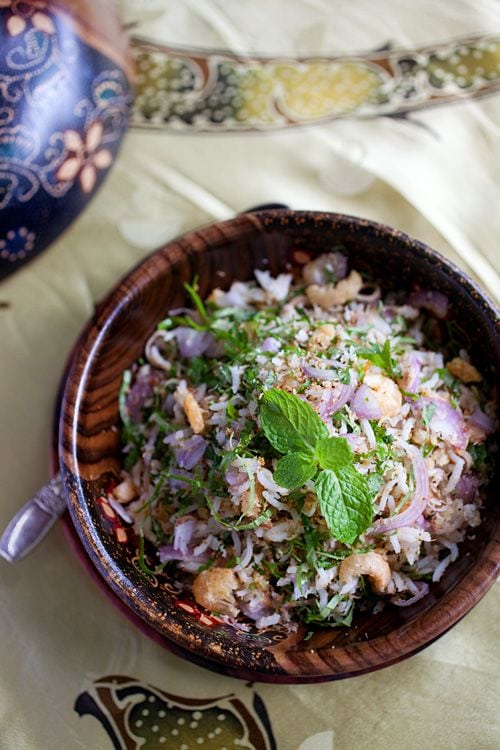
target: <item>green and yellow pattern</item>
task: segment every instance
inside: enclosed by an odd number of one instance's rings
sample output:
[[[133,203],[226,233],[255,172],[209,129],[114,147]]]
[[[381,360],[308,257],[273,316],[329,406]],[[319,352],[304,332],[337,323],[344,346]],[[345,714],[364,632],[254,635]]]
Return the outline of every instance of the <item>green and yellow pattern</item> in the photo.
[[[264,130],[348,117],[366,117],[397,115],[425,107],[459,100],[469,96],[485,95],[500,90],[500,34],[457,40],[449,43],[408,51],[386,49],[379,52],[329,58],[279,59],[256,57],[241,57],[217,51],[193,51],[164,46],[136,38],[131,41],[136,68],[136,96],[132,116],[132,126],[151,129],[167,127],[179,130],[192,129],[199,131]]]
[[[233,693],[202,699],[174,694],[123,675],[108,675],[95,680],[78,696],[74,708],[80,716],[91,715],[99,721],[110,739],[110,747],[126,750],[195,750],[201,746],[205,750],[277,750],[269,718],[263,700],[252,690],[246,688],[241,696]]]

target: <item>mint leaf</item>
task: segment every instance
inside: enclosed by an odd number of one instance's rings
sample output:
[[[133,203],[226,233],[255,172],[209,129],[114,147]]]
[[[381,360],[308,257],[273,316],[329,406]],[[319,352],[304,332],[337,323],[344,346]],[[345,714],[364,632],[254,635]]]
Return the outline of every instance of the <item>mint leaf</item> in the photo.
[[[354,453],[346,438],[340,437],[330,437],[320,439],[317,443],[315,449],[315,455],[322,469],[331,469],[335,470],[348,465],[352,465],[354,458]]]
[[[368,528],[372,520],[373,514],[373,507],[369,487],[364,477],[351,466],[345,466],[337,471],[327,469],[319,473],[316,483],[316,490],[321,512],[330,530],[335,538],[347,544],[352,544],[362,532]]]
[[[317,465],[312,457],[298,453],[291,453],[278,461],[277,467],[273,475],[274,480],[279,485],[291,489],[302,487],[307,481],[313,477],[317,470]]]
[[[262,428],[268,440],[276,450],[284,454],[293,453],[313,454],[316,443],[322,438],[328,437],[328,431],[325,425],[311,406],[296,396],[277,389],[273,388],[264,393],[260,403],[259,414]]]

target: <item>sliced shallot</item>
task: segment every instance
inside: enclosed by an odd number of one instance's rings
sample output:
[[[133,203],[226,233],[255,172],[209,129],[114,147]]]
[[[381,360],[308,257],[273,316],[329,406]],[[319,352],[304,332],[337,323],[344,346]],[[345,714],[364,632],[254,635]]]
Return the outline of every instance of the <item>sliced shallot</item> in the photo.
[[[379,419],[382,415],[382,411],[375,391],[363,383],[357,390],[351,402],[351,407],[355,414],[361,419]]]
[[[417,588],[418,592],[411,597],[406,599],[392,597],[390,601],[393,604],[400,607],[406,607],[411,605],[415,603],[421,599],[428,594],[429,590],[429,585],[424,581],[415,581],[414,584]]]
[[[390,517],[379,520],[372,526],[371,534],[383,534],[405,526],[410,526],[416,522],[424,511],[427,504],[429,493],[429,480],[427,468],[419,448],[404,441],[398,441],[397,445],[403,449],[411,459],[414,474],[415,484],[415,489],[413,495],[406,508],[400,513]]]
[[[427,309],[430,312],[438,319],[445,319],[448,313],[448,299],[446,295],[437,291],[422,291],[424,290],[410,293],[408,300],[409,305],[414,307]]]

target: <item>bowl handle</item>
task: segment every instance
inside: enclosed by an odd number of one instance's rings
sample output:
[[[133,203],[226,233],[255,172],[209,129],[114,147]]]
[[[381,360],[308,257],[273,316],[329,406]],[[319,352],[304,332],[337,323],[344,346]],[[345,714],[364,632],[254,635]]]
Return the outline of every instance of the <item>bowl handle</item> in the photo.
[[[279,203],[263,203],[265,204],[260,204],[247,209],[240,213],[251,213],[260,211],[264,210],[277,209],[284,210],[288,210],[291,208],[287,204]]]
[[[35,548],[42,540],[54,524],[66,509],[66,501],[60,474],[57,474],[28,501],[12,518],[0,539],[0,555],[9,562],[13,563],[21,559]]]

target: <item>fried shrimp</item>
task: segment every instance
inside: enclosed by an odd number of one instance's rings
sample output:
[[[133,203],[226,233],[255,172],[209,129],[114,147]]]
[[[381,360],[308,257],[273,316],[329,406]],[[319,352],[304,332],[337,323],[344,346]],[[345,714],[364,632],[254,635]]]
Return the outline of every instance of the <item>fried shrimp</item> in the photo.
[[[192,590],[196,602],[210,611],[228,615],[235,616],[238,612],[235,597],[233,592],[238,588],[238,580],[236,574],[232,569],[222,568],[210,568],[199,573],[193,583]]]
[[[339,574],[340,583],[344,585],[359,576],[366,575],[370,580],[373,588],[376,593],[383,593],[387,588],[391,575],[391,568],[383,556],[375,551],[358,554],[353,554],[345,558],[340,565]]]
[[[401,411],[402,403],[402,395],[397,385],[390,379],[377,373],[368,373],[364,379],[364,383],[370,387],[375,392],[379,406],[384,417],[391,417],[396,415]]]
[[[348,277],[340,281],[336,284],[329,284],[325,286],[320,286],[316,284],[312,284],[306,288],[306,295],[311,302],[325,309],[344,304],[349,301],[354,299],[363,286],[363,281],[359,273],[352,270]]]

